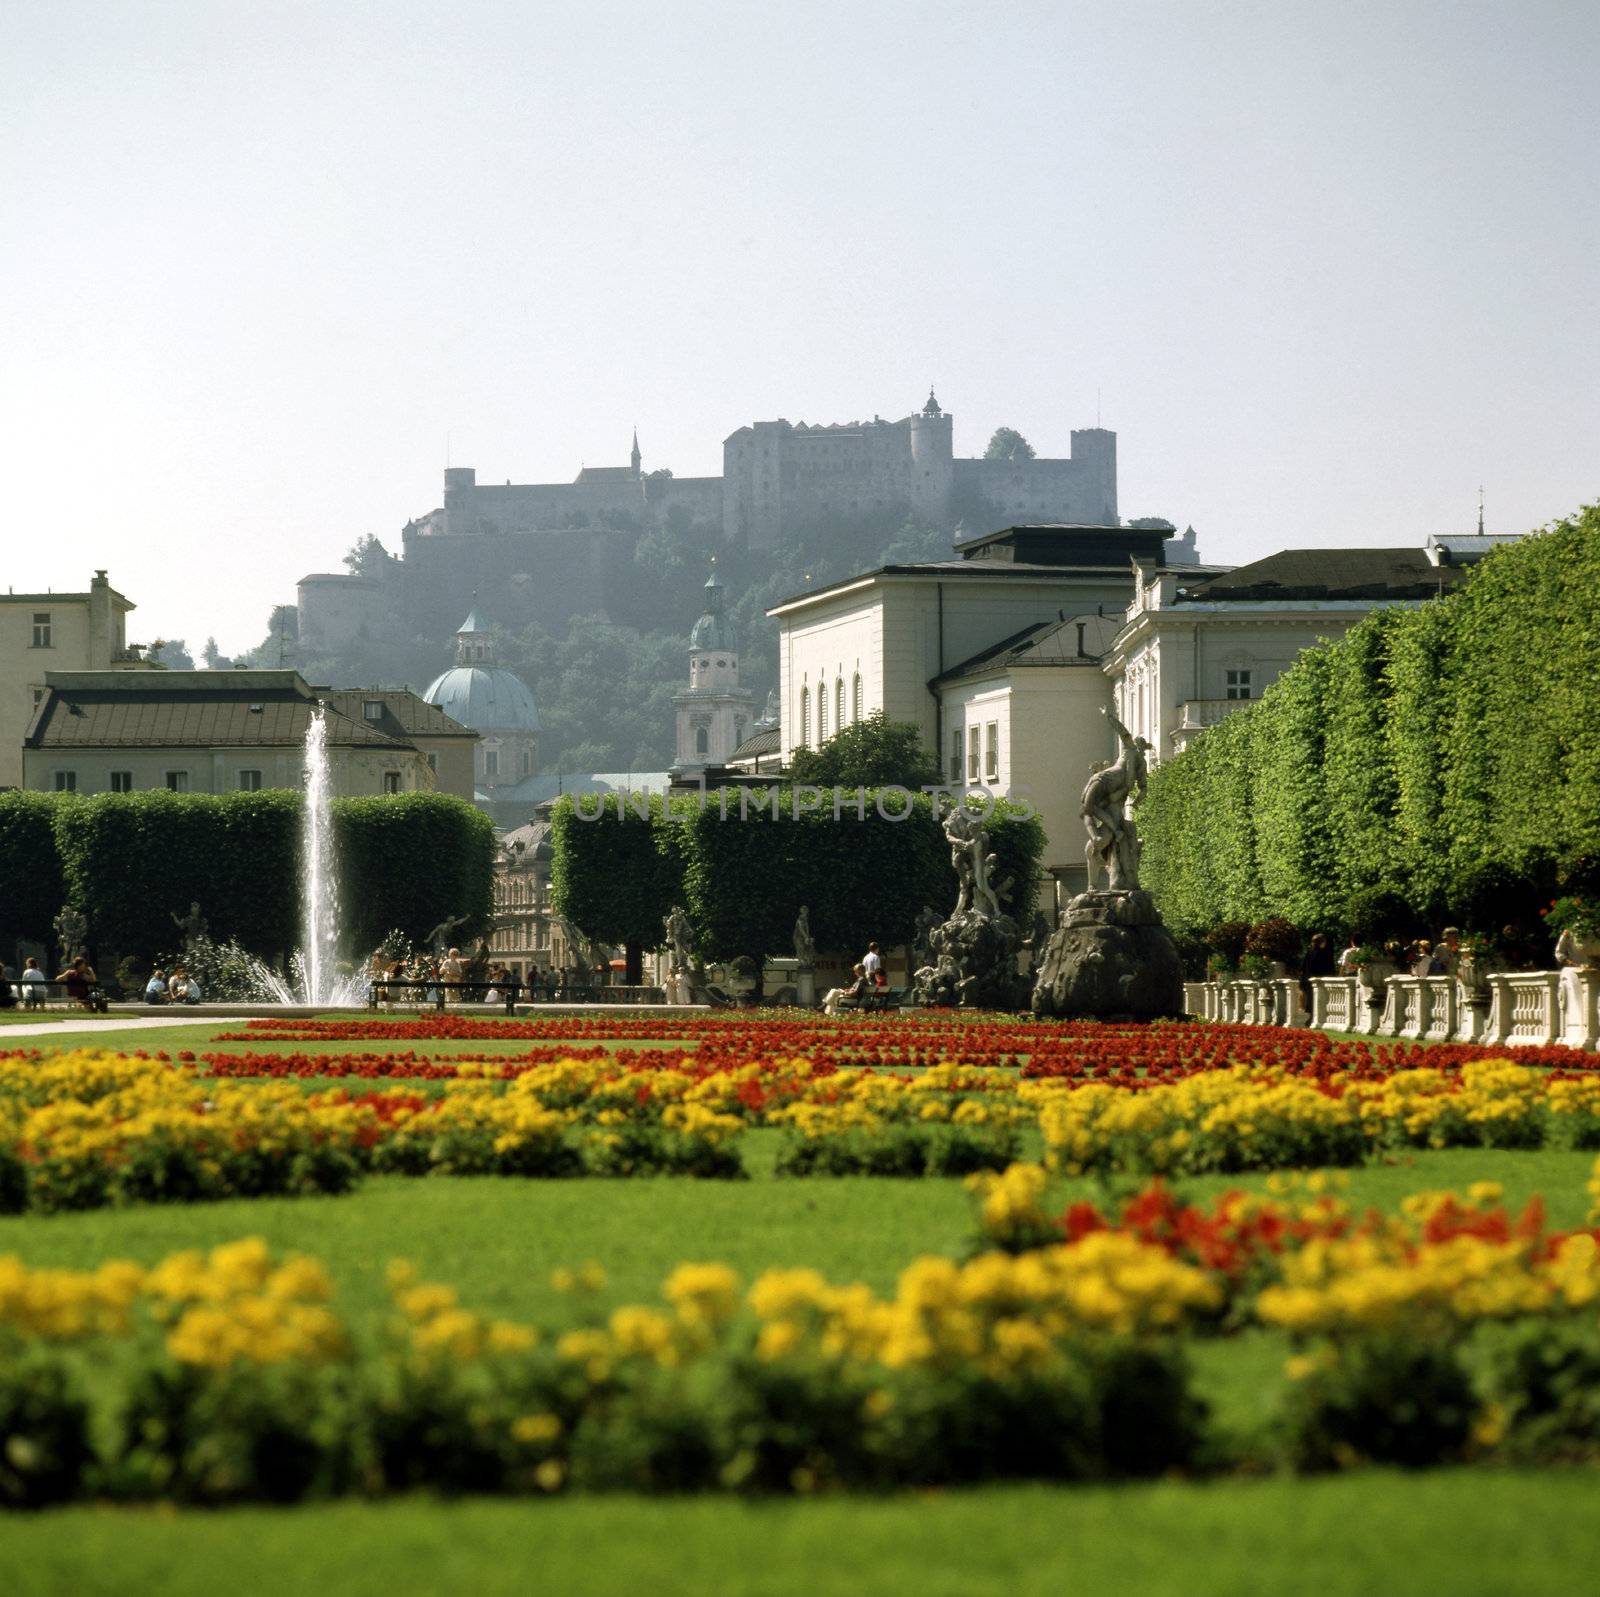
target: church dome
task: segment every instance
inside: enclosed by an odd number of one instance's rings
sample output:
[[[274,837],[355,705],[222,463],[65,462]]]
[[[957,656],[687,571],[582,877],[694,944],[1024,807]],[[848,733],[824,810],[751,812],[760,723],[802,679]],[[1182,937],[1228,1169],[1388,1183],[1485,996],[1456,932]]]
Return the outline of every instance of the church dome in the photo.
[[[440,674],[426,689],[423,698],[463,725],[475,731],[512,731],[537,732],[543,730],[532,691],[512,672],[495,666],[459,665]]]
[[[690,636],[690,649],[696,651],[733,651],[735,647],[732,626],[723,611],[724,590],[714,571],[704,586],[705,609],[695,624]]]

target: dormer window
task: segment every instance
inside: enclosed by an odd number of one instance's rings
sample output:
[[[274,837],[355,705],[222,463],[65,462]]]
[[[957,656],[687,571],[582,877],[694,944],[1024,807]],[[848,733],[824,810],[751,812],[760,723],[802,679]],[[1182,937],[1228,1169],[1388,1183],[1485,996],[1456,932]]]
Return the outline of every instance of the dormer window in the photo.
[[[364,700],[363,709],[364,719],[369,722],[376,722],[382,719],[384,708],[383,700]]]

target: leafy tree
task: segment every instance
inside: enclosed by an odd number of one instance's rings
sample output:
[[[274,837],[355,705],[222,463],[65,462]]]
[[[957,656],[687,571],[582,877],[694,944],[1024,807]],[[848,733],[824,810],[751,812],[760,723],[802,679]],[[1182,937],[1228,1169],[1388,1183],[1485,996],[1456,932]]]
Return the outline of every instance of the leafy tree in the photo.
[[[175,670],[195,670],[195,661],[187,649],[185,640],[180,638],[171,640],[155,639],[147,650],[147,658],[164,668]]]
[[[391,557],[382,542],[376,535],[368,534],[358,539],[343,557],[343,563],[353,575],[369,575],[381,568]]]
[[[233,670],[234,662],[221,653],[214,636],[209,636],[203,650],[202,656],[207,670]]]
[[[992,434],[983,458],[987,460],[1030,460],[1036,458],[1036,450],[1019,431],[1007,426],[1001,426]]]
[[[890,722],[881,709],[839,731],[819,750],[796,749],[791,761],[792,781],[823,787],[874,787],[899,785],[914,791],[941,783],[938,758],[924,745],[919,730],[911,723]]]

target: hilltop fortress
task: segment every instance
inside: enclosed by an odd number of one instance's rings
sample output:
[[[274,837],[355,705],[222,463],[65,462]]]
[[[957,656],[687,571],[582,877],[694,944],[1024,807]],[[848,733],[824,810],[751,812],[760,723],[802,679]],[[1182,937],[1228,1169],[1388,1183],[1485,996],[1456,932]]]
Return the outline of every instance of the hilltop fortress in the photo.
[[[677,478],[669,471],[644,472],[636,433],[627,466],[584,467],[570,484],[481,484],[473,467],[446,467],[442,506],[404,526],[401,557],[376,555],[356,574],[309,574],[299,583],[297,599],[302,647],[336,650],[401,618],[420,632],[447,632],[477,593],[504,595],[528,619],[556,626],[573,614],[605,609],[607,565],[628,553],[615,535],[675,524],[719,527],[725,543],[759,552],[827,526],[875,525],[908,520],[921,527],[986,531],[1015,522],[1117,525],[1116,435],[1102,428],[1072,430],[1070,455],[1063,458],[956,459],[953,450],[953,419],[931,392],[921,409],[900,419],[816,425],[782,419],[742,426],[724,440],[722,477]]]

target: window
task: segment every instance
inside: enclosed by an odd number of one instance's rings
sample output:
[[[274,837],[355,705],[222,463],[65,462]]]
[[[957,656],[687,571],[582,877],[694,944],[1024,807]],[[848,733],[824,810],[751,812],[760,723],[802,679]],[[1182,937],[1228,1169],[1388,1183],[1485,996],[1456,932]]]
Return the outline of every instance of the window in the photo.
[[[50,612],[34,612],[32,620],[32,647],[46,649],[52,647],[52,628]]]
[[[819,683],[817,698],[817,737],[819,749],[826,739],[828,734],[828,701],[826,683]]]
[[[383,789],[385,794],[390,795],[400,794],[401,788],[401,772],[394,770],[383,772]]]
[[[429,771],[436,775],[438,769],[437,758],[437,754],[433,753],[426,754],[426,759]]]
[[[521,754],[520,763],[521,774],[525,777],[531,775],[533,771],[533,753],[531,749],[524,749]]]
[[[858,722],[862,719],[863,709],[863,695],[862,678],[858,672],[853,676],[852,691],[852,722]]]
[[[985,781],[996,782],[999,777],[999,733],[997,721],[988,721],[985,728]]]
[[[110,774],[110,791],[114,793],[125,793],[133,791],[133,772],[126,770],[113,770]]]
[[[32,701],[32,708],[37,710],[43,700],[45,691],[43,687],[34,687],[31,689]]]
[[[835,732],[842,730],[846,724],[846,692],[844,680],[840,677],[836,680],[835,693]]]
[[[56,792],[73,792],[77,791],[76,772],[71,770],[59,770],[54,773],[53,785]]]
[[[975,724],[968,729],[967,781],[975,785],[979,781],[980,763],[980,728]]]
[[[963,732],[961,728],[957,727],[951,730],[949,766],[949,782],[958,784],[962,777]]]
[[[375,722],[382,719],[384,710],[383,700],[365,700],[363,706],[364,719],[370,722]]]
[[[697,754],[703,755],[709,753],[709,740],[708,731],[704,726],[695,728],[695,750]]]
[[[808,688],[802,688],[800,699],[799,732],[799,746],[804,747],[809,747],[809,728],[810,694]]]
[[[484,754],[484,773],[487,778],[494,778],[498,776],[499,770],[497,749],[485,749]]]
[[[238,773],[238,791],[250,792],[261,791],[263,772],[259,769],[241,769]]]
[[[177,793],[185,793],[189,791],[189,785],[190,773],[185,770],[170,770],[165,773],[165,783],[168,790]]]
[[[1248,700],[1252,698],[1252,669],[1230,669],[1225,672],[1226,686],[1225,698],[1229,700]]]

